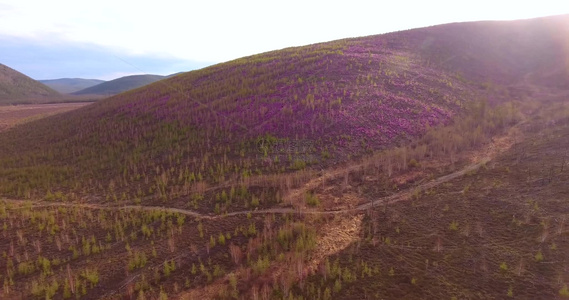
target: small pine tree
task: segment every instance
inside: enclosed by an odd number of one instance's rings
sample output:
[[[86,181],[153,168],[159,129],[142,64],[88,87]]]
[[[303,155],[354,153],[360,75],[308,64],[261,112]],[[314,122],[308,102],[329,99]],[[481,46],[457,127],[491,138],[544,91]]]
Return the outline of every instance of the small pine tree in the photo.
[[[165,276],[165,277],[169,277],[170,273],[170,270],[169,265],[166,261],[163,265],[163,272]]]
[[[332,299],[331,292],[329,287],[327,287],[324,292],[323,297],[324,300],[330,300]]]
[[[164,292],[163,288],[161,288],[159,296],[159,300],[168,300],[168,296],[166,292]]]
[[[342,288],[341,283],[339,279],[336,279],[334,286],[334,293],[338,293],[341,289]]]
[[[566,284],[564,284],[564,285],[559,291],[559,295],[564,298],[569,298],[569,290]]]
[[[63,298],[65,299],[69,299],[71,296],[71,291],[68,279],[65,279],[63,290]]]
[[[458,225],[460,224],[456,221],[452,221],[450,225],[449,224],[449,229],[453,231],[457,231],[458,229]]]
[[[540,262],[543,261],[544,257],[540,249],[535,256],[535,258],[536,262]]]

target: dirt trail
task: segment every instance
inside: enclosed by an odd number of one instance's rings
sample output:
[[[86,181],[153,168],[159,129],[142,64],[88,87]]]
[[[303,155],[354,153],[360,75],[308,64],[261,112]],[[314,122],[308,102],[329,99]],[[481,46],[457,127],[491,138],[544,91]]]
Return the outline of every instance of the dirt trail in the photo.
[[[292,191],[284,197],[284,203],[291,203],[292,201],[303,197],[306,192],[324,184],[329,180],[337,178],[340,176],[362,168],[367,163],[363,162],[358,162],[358,163],[339,168],[329,171],[318,177],[311,180],[304,184],[299,188]]]
[[[415,192],[427,190],[474,171],[478,169],[511,147],[514,143],[519,142],[521,134],[519,127],[523,122],[509,129],[507,133],[499,137],[495,137],[487,146],[480,150],[474,151],[470,158],[472,163],[462,169],[440,177],[428,182],[410,188],[390,196],[369,201],[353,207],[327,211],[327,210],[279,207],[266,209],[237,211],[221,215],[204,214],[185,209],[155,206],[123,205],[104,205],[84,203],[69,203],[0,199],[0,200],[14,205],[6,208],[11,210],[24,208],[63,207],[108,210],[118,211],[123,210],[154,211],[161,211],[181,214],[201,219],[214,220],[232,216],[241,216],[249,214],[284,214],[313,215],[322,215],[345,214],[340,218],[335,220],[319,234],[316,249],[304,266],[305,275],[316,271],[319,264],[327,257],[345,248],[358,239],[358,235],[363,215],[357,213],[377,206],[388,205],[410,199]],[[301,198],[307,191],[320,186],[325,186],[327,181],[362,168],[366,162],[364,161],[344,167],[328,171],[322,175],[309,181],[301,187],[294,190],[285,197],[285,203]],[[226,285],[226,277],[202,288],[196,289],[184,294],[180,295],[179,299],[206,299],[224,289]]]
[[[392,203],[407,199],[418,189],[425,190],[449,181],[477,169],[490,160],[484,158],[481,162],[468,166],[463,169],[438,178],[432,181],[406,190],[393,195],[364,203],[352,208],[329,211],[325,211],[314,209],[307,210],[288,208],[275,208],[256,210],[249,210],[233,212],[222,215],[213,215],[203,214],[189,210],[177,208],[154,206],[140,206],[134,205],[114,206],[93,204],[71,203],[37,201],[4,199],[0,200],[7,203],[18,204],[18,207],[6,208],[9,209],[15,209],[29,207],[37,208],[48,207],[65,207],[108,210],[116,210],[164,211],[170,213],[177,213],[203,219],[218,219],[230,216],[235,216],[251,214],[281,214],[294,213],[303,215],[310,214],[336,214],[366,210],[376,205],[387,204]]]
[[[238,216],[250,214],[282,214],[295,213],[301,215],[317,214],[324,215],[348,213],[366,210],[375,206],[389,204],[409,199],[414,192],[427,190],[478,169],[501,153],[509,149],[515,142],[519,142],[522,135],[519,128],[526,121],[522,121],[508,130],[504,135],[495,138],[485,147],[479,151],[475,151],[471,158],[472,163],[462,169],[400,192],[393,195],[366,202],[354,207],[335,210],[326,210],[295,208],[287,208],[279,207],[266,209],[237,211],[219,215],[204,214],[190,210],[178,208],[155,206],[127,205],[118,206],[83,203],[70,203],[5,199],[0,200],[5,202],[18,205],[9,209],[17,209],[31,206],[35,208],[48,207],[69,207],[106,210],[164,211],[170,213],[176,213],[203,219],[218,219],[231,216]],[[285,198],[285,202],[300,197],[309,190],[313,189],[326,183],[326,181],[359,169],[366,163],[362,161],[344,168],[340,168],[329,171],[320,176],[309,181],[301,187],[290,192]]]
[[[486,149],[484,157],[477,158],[477,162],[469,165],[462,169],[438,178],[426,183],[413,187],[390,196],[370,201],[351,208],[327,211],[315,209],[274,208],[255,210],[249,210],[233,212],[222,215],[215,215],[203,214],[190,210],[177,208],[154,206],[144,206],[134,205],[114,206],[93,204],[52,202],[4,199],[1,200],[9,203],[22,205],[11,209],[22,208],[30,205],[35,208],[48,207],[72,207],[92,209],[113,210],[118,210],[163,211],[170,213],[176,213],[203,219],[218,219],[230,216],[237,216],[251,214],[280,214],[295,213],[300,215],[317,214],[325,215],[336,214],[367,210],[375,206],[389,204],[409,199],[414,192],[426,190],[447,182],[478,169],[499,154],[505,151],[511,147],[514,141],[513,135],[520,134],[514,126],[506,135],[495,139]],[[310,181],[302,187],[292,192],[289,197],[294,197],[302,194],[308,190],[316,187],[322,184],[327,180],[348,172],[361,168],[363,163],[351,166],[345,169],[340,169],[329,172],[317,178]]]

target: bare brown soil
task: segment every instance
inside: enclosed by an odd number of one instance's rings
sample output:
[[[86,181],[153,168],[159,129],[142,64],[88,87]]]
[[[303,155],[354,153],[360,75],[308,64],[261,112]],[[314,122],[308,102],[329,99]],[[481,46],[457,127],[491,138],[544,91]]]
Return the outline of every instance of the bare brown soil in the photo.
[[[351,244],[359,239],[359,234],[361,227],[363,217],[362,213],[357,215],[344,217],[333,220],[325,226],[325,228],[319,237],[317,243],[317,247],[312,256],[310,261],[305,268],[308,273],[314,273],[319,265],[325,258],[335,254],[345,249]]]
[[[74,110],[89,104],[91,103],[60,103],[56,104],[35,104],[11,106],[0,106],[0,132],[8,129],[20,124],[45,117],[69,111]]]

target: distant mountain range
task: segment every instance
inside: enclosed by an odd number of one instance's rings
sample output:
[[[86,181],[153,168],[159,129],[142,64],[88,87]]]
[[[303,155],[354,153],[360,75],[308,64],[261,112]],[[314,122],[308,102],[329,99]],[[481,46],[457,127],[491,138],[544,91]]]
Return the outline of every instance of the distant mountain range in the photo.
[[[141,75],[126,76],[109,81],[94,79],[68,78],[41,80],[35,80],[7,66],[0,64],[0,105],[9,104],[38,103],[76,101],[85,101],[84,96],[109,96],[117,94],[133,89],[179,74],[177,73],[169,76],[153,75],[149,74]],[[77,96],[82,96],[81,99],[73,99]]]
[[[62,79],[40,80],[38,81],[44,84],[56,91],[63,94],[69,94],[106,82],[103,80],[93,79],[71,78],[60,78]]]
[[[116,79],[109,81],[104,82],[72,93],[74,95],[113,95],[117,94],[133,89],[150,84],[163,79],[167,78],[167,76],[155,75],[148,74],[146,75],[137,75],[127,76]]]
[[[0,104],[15,104],[25,102],[46,102],[54,98],[62,96],[58,92],[47,86],[17,71],[2,64],[0,64]]]
[[[60,102],[93,101],[102,97],[115,95],[123,92],[150,84],[163,79],[172,77],[182,73],[177,73],[166,76],[148,74],[127,76],[108,81],[96,79],[71,78],[67,78],[40,80],[35,80],[17,71],[0,63],[0,105],[11,104],[36,103]]]

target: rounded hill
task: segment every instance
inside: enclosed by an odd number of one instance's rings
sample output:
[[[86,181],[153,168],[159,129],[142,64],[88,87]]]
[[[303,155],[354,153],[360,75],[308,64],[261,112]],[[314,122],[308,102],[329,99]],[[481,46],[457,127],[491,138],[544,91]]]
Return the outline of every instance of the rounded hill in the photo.
[[[422,135],[429,127],[445,124],[473,103],[485,99],[492,103],[518,96],[516,89],[524,86],[530,78],[532,83],[567,86],[567,68],[559,67],[567,60],[567,16],[522,21],[459,23],[284,49],[243,58],[175,76],[135,90],[123,93],[76,111],[27,124],[0,135],[0,194],[38,196],[56,190],[85,194],[110,195],[120,187],[126,197],[189,193],[187,182],[203,182],[210,185],[261,174],[284,173],[305,168],[326,166],[381,149],[400,144]]]
[[[56,91],[41,83],[17,71],[2,64],[0,64],[0,105],[5,104],[16,104],[22,102],[45,102],[46,99],[54,98],[61,95]]]

